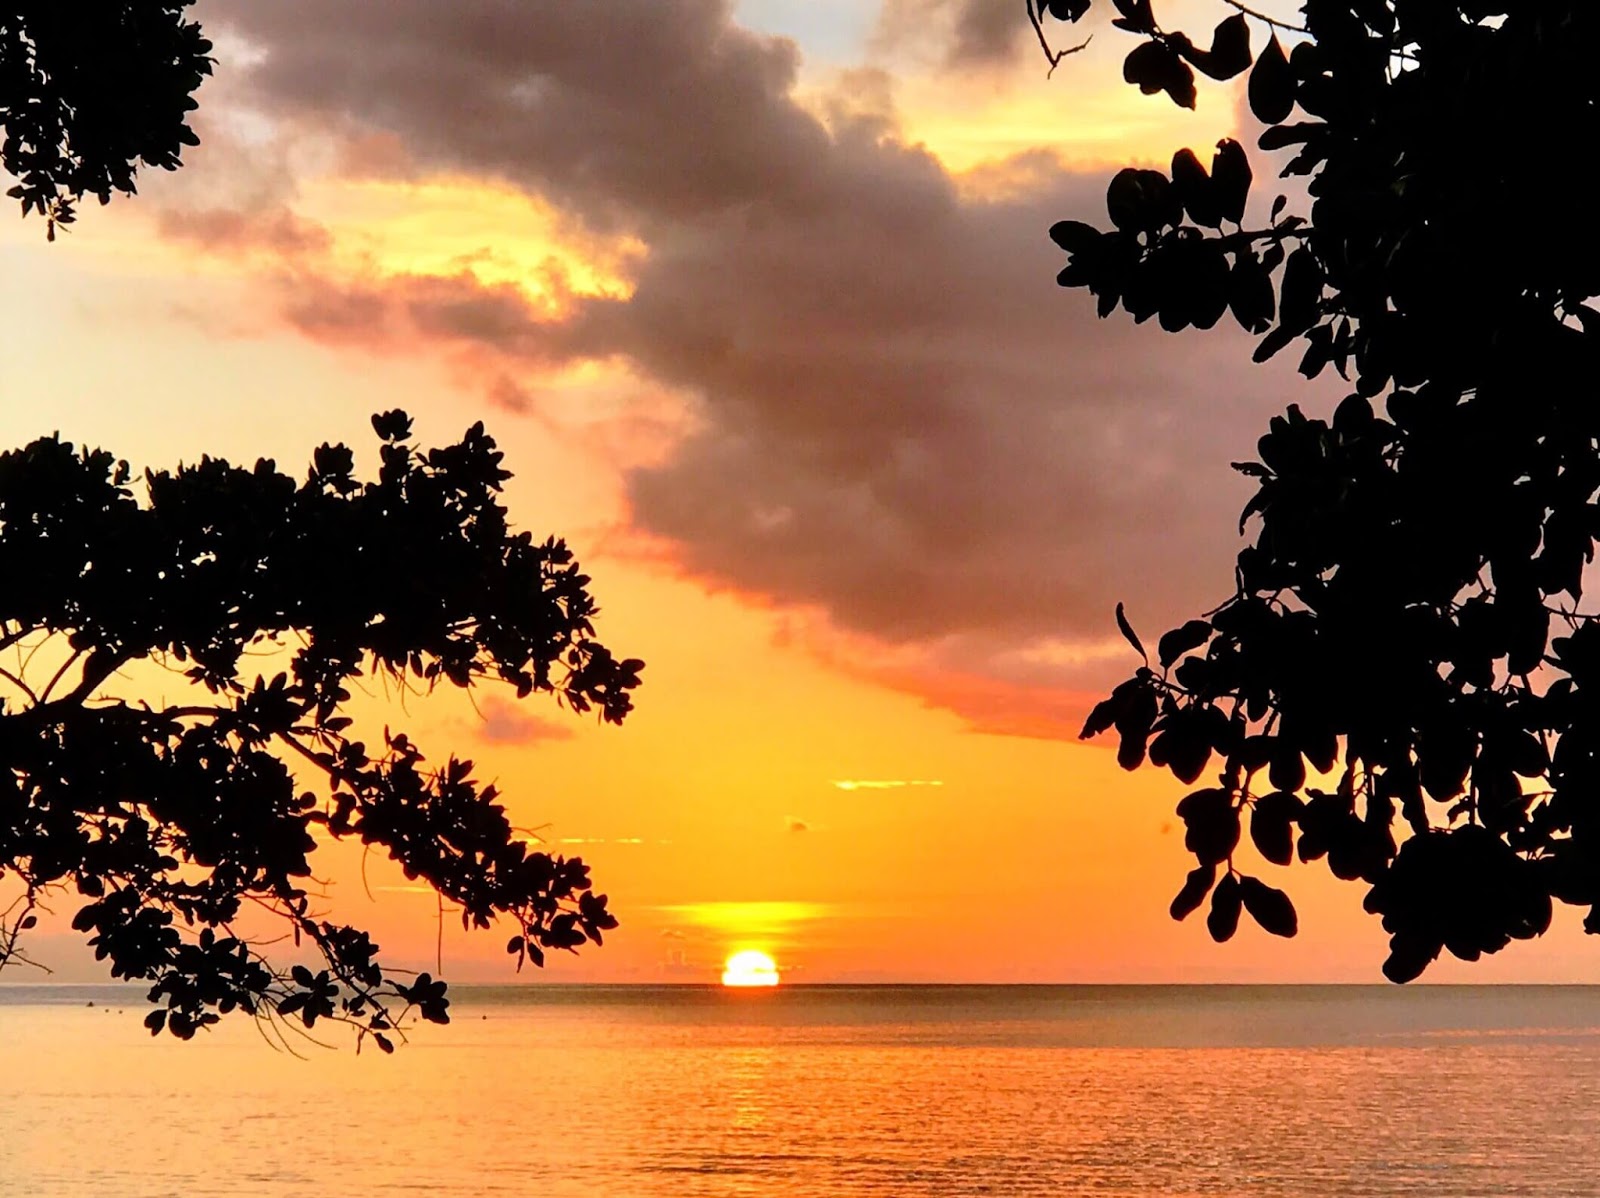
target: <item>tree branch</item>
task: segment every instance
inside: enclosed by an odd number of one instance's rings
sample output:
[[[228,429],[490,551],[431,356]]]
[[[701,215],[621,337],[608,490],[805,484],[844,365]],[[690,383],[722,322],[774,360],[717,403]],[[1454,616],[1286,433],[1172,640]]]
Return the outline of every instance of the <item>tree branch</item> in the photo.
[[[1092,40],[1092,34],[1081,43],[1059,51],[1052,50],[1044,32],[1038,8],[1038,0],[1025,0],[1025,5],[1031,23],[1050,67],[1047,78],[1051,75],[1062,59],[1085,49]]]
[[[39,702],[38,696],[21,677],[0,666],[0,676],[11,682],[27,695],[33,705],[33,709],[37,709]]]
[[[1244,15],[1255,18],[1275,28],[1290,32],[1309,34],[1309,29],[1303,26],[1292,24],[1272,17],[1235,0],[1223,0],[1221,1]]]
[[[70,668],[82,655],[84,651],[77,648],[62,664],[41,693],[41,699],[47,702],[54,688]]]

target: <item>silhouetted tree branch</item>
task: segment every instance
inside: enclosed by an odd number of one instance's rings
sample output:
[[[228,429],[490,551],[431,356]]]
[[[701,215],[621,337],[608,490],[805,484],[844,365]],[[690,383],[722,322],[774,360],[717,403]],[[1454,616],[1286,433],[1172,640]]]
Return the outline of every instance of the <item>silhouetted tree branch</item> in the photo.
[[[199,144],[186,118],[197,105],[192,96],[212,69],[211,44],[185,15],[194,0],[97,0],[92,4],[57,0],[0,0],[0,166],[20,180],[6,194],[20,201],[23,215],[35,212],[46,217],[48,236],[75,219],[75,203],[90,194],[107,204],[113,192],[134,193],[137,166],[177,169],[183,147]]]
[[[1235,3],[1204,51],[1183,34],[1160,30],[1148,0],[1112,0],[1116,26],[1143,39],[1124,64],[1128,82],[1193,108],[1196,72],[1221,80],[1245,72],[1263,151],[1294,150],[1282,173],[1305,178],[1310,211],[1290,217],[1280,195],[1265,222],[1245,229],[1252,170],[1236,142],[1222,141],[1208,170],[1185,149],[1166,171],[1124,169],[1108,188],[1109,231],[1063,221],[1051,233],[1070,258],[1058,281],[1094,293],[1103,317],[1118,308],[1170,330],[1212,327],[1226,315],[1259,337],[1258,362],[1299,342],[1307,378],[1333,367],[1353,391],[1327,420],[1289,408],[1259,441],[1258,460],[1235,464],[1259,486],[1240,520],[1255,536],[1238,557],[1235,595],[1212,613],[1165,634],[1143,666],[1092,712],[1084,736],[1116,730],[1127,769],[1149,760],[1193,784],[1216,762],[1221,772],[1178,806],[1197,865],[1172,905],[1180,919],[1210,900],[1209,930],[1227,940],[1245,910],[1270,932],[1292,935],[1297,923],[1287,896],[1239,870],[1234,857],[1247,825],[1257,853],[1271,863],[1324,860],[1336,876],[1368,883],[1366,904],[1392,936],[1387,976],[1409,981],[1446,949],[1467,961],[1547,929],[1554,900],[1590,907],[1585,930],[1600,933],[1600,627],[1577,611],[1600,522],[1600,420],[1591,401],[1600,319],[1600,236],[1584,189],[1559,173],[1572,148],[1595,139],[1600,78],[1591,68],[1600,10],[1571,0],[1305,0],[1303,36],[1287,54],[1274,33],[1252,54],[1249,19],[1269,20]],[[1084,0],[1050,10],[1077,21],[1091,6]],[[1563,611],[1568,635],[1551,638],[1551,610]]]
[[[43,902],[62,892],[81,904],[73,921],[116,977],[151,981],[149,1029],[185,1037],[238,1009],[270,1022],[346,1021],[387,1051],[405,1013],[448,1021],[445,983],[382,968],[367,933],[323,919],[312,907],[310,856],[319,838],[376,846],[454,905],[469,928],[507,919],[517,931],[506,947],[518,964],[594,941],[617,924],[581,861],[538,852],[508,821],[496,790],[473,779],[471,762],[449,757],[433,768],[407,736],[384,729],[381,749],[354,737],[345,707],[353,680],[373,673],[402,688],[500,682],[621,723],[643,663],[615,658],[593,635],[594,602],[566,544],[511,532],[497,497],[508,473],[480,423],[456,445],[421,452],[410,444],[410,419],[395,411],[373,419],[382,446],[377,480],[358,480],[349,448],[323,444],[302,484],[263,459],[247,470],[213,458],[170,472],[147,472],[136,495],[127,463],[50,438],[0,456],[0,647],[19,659],[0,669],[0,876],[23,891],[0,923],[0,966],[27,960],[17,947]],[[210,44],[185,16],[191,0],[119,0],[90,4],[19,0],[0,11],[0,166],[20,179],[8,194],[55,229],[72,221],[77,199],[133,192],[139,165],[176,169],[183,146],[197,143],[185,120],[210,65]],[[112,679],[137,662],[174,668],[215,700],[156,708],[107,691]],[[269,960],[272,941],[235,930],[246,907],[276,918],[325,967]],[[267,654],[281,668],[272,676],[251,671],[246,659]]]
[[[1086,48],[1092,40],[1092,35],[1086,38],[1080,43],[1058,50],[1052,48],[1047,38],[1041,17],[1049,11],[1051,0],[1025,0],[1028,16],[1041,48],[1050,66],[1048,74],[1052,74],[1063,59]]]
[[[385,730],[378,750],[355,738],[345,707],[353,680],[369,674],[428,689],[494,680],[621,723],[643,663],[616,659],[593,635],[594,602],[566,544],[510,531],[497,497],[507,476],[493,440],[476,424],[456,446],[418,451],[402,412],[373,418],[382,443],[379,478],[358,481],[349,448],[324,444],[301,484],[263,460],[247,470],[213,458],[172,472],[147,472],[138,498],[126,463],[49,438],[0,456],[0,625],[13,648],[62,636],[65,650],[42,691],[7,669],[14,689],[0,708],[0,873],[21,881],[27,904],[0,937],[0,965],[10,959],[35,904],[61,890],[86,899],[73,922],[116,976],[152,982],[150,1027],[186,1037],[230,1011],[349,1020],[387,1047],[398,1001],[441,1023],[447,1019],[444,984],[426,975],[404,983],[382,968],[366,933],[318,917],[306,886],[318,837],[376,846],[460,910],[463,926],[514,925],[509,954],[542,965],[546,951],[598,943],[615,922],[582,861],[534,851],[508,820],[495,788],[474,781],[471,762],[449,757],[433,768],[406,735]],[[172,662],[213,701],[154,707],[104,690],[114,671],[137,661]],[[323,959],[324,970],[276,965],[232,925],[246,904],[271,912]],[[276,659],[272,677],[246,666],[263,652]],[[49,692],[76,668],[77,682],[56,699]],[[290,765],[317,777],[309,790]]]

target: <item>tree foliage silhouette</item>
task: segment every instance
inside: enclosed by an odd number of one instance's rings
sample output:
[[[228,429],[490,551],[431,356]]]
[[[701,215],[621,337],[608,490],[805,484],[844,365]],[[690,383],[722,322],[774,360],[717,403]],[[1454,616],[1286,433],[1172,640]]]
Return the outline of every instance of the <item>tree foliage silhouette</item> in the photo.
[[[152,981],[150,1027],[186,1038],[231,1010],[350,1020],[387,1050],[397,1000],[434,1021],[447,1022],[445,985],[426,974],[406,983],[383,971],[367,934],[316,915],[309,857],[319,836],[377,847],[459,909],[464,926],[516,925],[508,952],[541,965],[547,949],[574,949],[616,925],[582,861],[535,852],[467,762],[452,757],[433,769],[406,735],[386,732],[375,749],[355,738],[346,708],[355,679],[374,675],[402,688],[501,680],[522,696],[540,690],[617,724],[629,713],[642,662],[617,659],[592,636],[593,598],[566,545],[510,531],[497,496],[507,476],[493,440],[476,424],[457,445],[423,452],[411,446],[409,418],[393,411],[372,420],[382,442],[378,480],[359,482],[349,448],[323,444],[301,484],[263,460],[248,469],[219,460],[143,476],[144,503],[136,501],[127,463],[49,438],[0,457],[0,648],[45,664],[28,673],[0,665],[11,692],[0,712],[0,873],[18,877],[27,891],[0,931],[0,964],[13,955],[40,899],[65,887],[88,899],[73,922],[117,977]],[[325,970],[275,966],[235,923],[251,908],[276,918],[321,955]],[[142,662],[181,672],[191,701],[155,704],[109,695],[107,682]],[[285,668],[267,678],[251,662],[265,652]],[[321,782],[320,797],[297,780],[296,770]]]
[[[521,964],[601,938],[616,923],[582,861],[536,851],[468,762],[451,757],[433,768],[406,735],[384,729],[381,747],[356,739],[346,705],[364,675],[405,690],[495,680],[622,722],[643,663],[618,659],[593,637],[594,602],[566,544],[511,531],[497,497],[508,472],[480,423],[456,445],[422,452],[410,443],[410,419],[395,410],[372,420],[382,444],[378,480],[360,482],[348,447],[323,444],[302,484],[262,460],[249,470],[218,460],[144,476],[138,497],[127,463],[50,438],[0,456],[0,652],[0,793],[0,875],[21,893],[0,915],[0,967],[17,960],[40,903],[63,891],[86,900],[73,921],[115,977],[151,981],[149,1029],[186,1038],[230,1012],[348,1022],[386,1051],[404,1014],[448,1022],[445,982],[384,969],[366,932],[327,920],[315,909],[310,857],[320,837],[377,847],[459,909],[464,926],[515,925],[507,950]],[[20,179],[8,194],[54,229],[73,220],[76,200],[133,192],[139,165],[176,169],[211,47],[185,13],[192,0],[119,0],[90,4],[19,0],[0,10],[0,165]],[[116,694],[115,680],[139,668],[181,673],[189,702],[154,703]],[[270,961],[257,929],[276,920],[326,967]],[[263,653],[278,660],[270,678],[252,665]]]
[[[1060,284],[1089,289],[1105,317],[1118,308],[1169,330],[1212,327],[1227,316],[1258,337],[1258,362],[1295,345],[1306,377],[1334,369],[1352,390],[1327,421],[1290,407],[1258,442],[1258,460],[1235,464],[1258,484],[1240,522],[1255,533],[1237,559],[1235,593],[1216,609],[1160,637],[1153,660],[1117,613],[1144,665],[1092,711],[1084,737],[1115,730],[1126,769],[1148,760],[1192,784],[1218,766],[1217,779],[1178,805],[1197,864],[1171,906],[1180,919],[1209,902],[1209,931],[1225,941],[1245,911],[1271,933],[1294,935],[1295,910],[1283,892],[1237,870],[1233,856],[1245,829],[1267,862],[1324,861],[1337,877],[1368,883],[1365,905],[1391,934],[1386,976],[1410,981],[1446,950],[1469,961],[1547,929],[1554,900],[1587,907],[1586,931],[1600,929],[1600,625],[1579,607],[1600,521],[1600,421],[1590,400],[1600,328],[1600,236],[1585,189],[1561,165],[1600,134],[1600,78],[1591,67],[1600,9],[1577,0],[1305,0],[1299,22],[1270,19],[1232,2],[1206,47],[1159,25],[1149,0],[1097,0],[1138,43],[1124,61],[1127,82],[1194,108],[1197,74],[1220,80],[1243,74],[1263,151],[1292,150],[1282,175],[1302,179],[1308,210],[1284,196],[1251,206],[1251,166],[1236,142],[1220,142],[1209,168],[1184,149],[1168,171],[1125,169],[1108,186],[1109,230],[1064,220],[1050,234],[1069,256]],[[1084,18],[1091,0],[1028,0],[1035,27]]]
[[[185,15],[194,0],[98,0],[90,4],[55,0],[0,0],[0,166],[19,180],[6,194],[20,201],[23,213],[45,215],[49,235],[75,219],[75,203],[90,194],[107,204],[114,192],[134,193],[136,168],[140,165],[176,170],[183,147],[199,143],[186,118],[197,105],[192,95],[211,71],[210,43]]]

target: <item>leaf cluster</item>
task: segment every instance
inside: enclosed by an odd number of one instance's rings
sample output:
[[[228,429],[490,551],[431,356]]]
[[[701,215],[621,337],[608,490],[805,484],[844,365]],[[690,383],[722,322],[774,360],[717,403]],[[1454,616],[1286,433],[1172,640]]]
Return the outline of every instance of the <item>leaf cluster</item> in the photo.
[[[1238,556],[1234,594],[1212,612],[1161,637],[1154,662],[1120,621],[1146,664],[1091,713],[1084,736],[1116,730],[1122,765],[1157,764],[1192,784],[1215,765],[1216,781],[1179,805],[1197,866],[1172,907],[1180,918],[1211,898],[1209,930],[1230,937],[1242,908],[1273,933],[1295,930],[1288,899],[1237,872],[1232,857],[1247,823],[1258,854],[1271,863],[1324,860],[1335,876],[1368,884],[1366,904],[1392,936],[1387,976],[1409,981],[1445,950],[1468,961],[1546,930],[1555,900],[1588,907],[1587,931],[1600,928],[1600,628],[1579,608],[1600,522],[1600,420],[1586,394],[1595,376],[1600,235],[1579,189],[1561,182],[1558,164],[1596,135],[1600,78],[1586,65],[1600,28],[1600,9],[1570,0],[1441,3],[1434,0],[1305,0],[1300,26],[1274,22],[1250,69],[1248,95],[1266,151],[1293,150],[1282,173],[1305,178],[1310,211],[1288,218],[1280,196],[1263,226],[1246,225],[1248,174],[1218,155],[1208,174],[1186,150],[1167,173],[1125,170],[1110,183],[1108,231],[1066,221],[1051,232],[1071,257],[1059,280],[1166,328],[1209,327],[1226,313],[1259,338],[1258,361],[1299,342],[1308,378],[1332,366],[1352,387],[1330,419],[1311,419],[1294,406],[1272,421],[1254,460],[1235,465],[1258,484],[1239,525],[1255,534]],[[1174,40],[1117,2],[1118,24],[1161,45]]]
[[[49,234],[75,219],[74,203],[89,194],[108,204],[113,192],[134,193],[137,166],[177,169],[183,148],[199,143],[186,118],[196,106],[193,94],[212,70],[211,44],[186,14],[194,0],[11,0],[0,7],[0,167],[20,180],[6,194],[20,201],[24,216],[33,211],[46,217]]]
[[[508,472],[480,423],[454,445],[422,451],[410,443],[410,419],[395,411],[374,418],[382,461],[376,480],[358,480],[349,448],[323,444],[300,483],[264,460],[247,469],[218,459],[144,475],[138,498],[126,462],[49,437],[0,457],[0,649],[15,649],[17,668],[0,667],[10,691],[0,711],[0,873],[21,880],[31,906],[58,889],[87,899],[73,922],[116,976],[152,982],[150,1027],[186,1038],[230,1011],[350,1021],[388,1047],[396,1001],[439,1023],[448,1019],[444,985],[424,975],[406,984],[381,967],[365,932],[320,918],[310,860],[319,838],[352,839],[385,853],[459,911],[464,927],[511,920],[518,963],[601,939],[616,923],[582,861],[539,852],[513,827],[494,787],[474,780],[472,762],[450,758],[433,768],[406,735],[385,730],[379,748],[356,738],[345,706],[364,677],[404,690],[496,680],[619,724],[630,711],[643,662],[617,658],[595,638],[589,582],[563,542],[511,531],[498,497]],[[275,966],[235,924],[250,907],[271,914],[325,963],[324,971]],[[158,706],[110,696],[106,684],[141,661],[181,673],[196,702]],[[26,668],[49,645],[55,670],[43,681]],[[285,665],[270,678],[253,667],[263,654]],[[0,965],[15,952],[17,925],[0,943]],[[298,781],[308,774],[323,788],[321,798]]]

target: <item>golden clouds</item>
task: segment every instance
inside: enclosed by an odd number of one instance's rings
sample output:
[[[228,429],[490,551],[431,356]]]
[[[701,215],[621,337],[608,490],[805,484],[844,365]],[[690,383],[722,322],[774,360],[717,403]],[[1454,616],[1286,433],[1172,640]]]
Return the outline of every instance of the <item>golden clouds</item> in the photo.
[[[795,930],[797,926],[818,921],[830,914],[830,906],[822,903],[791,901],[752,901],[734,902],[714,901],[662,906],[656,909],[670,919],[719,934],[740,937],[780,937]]]
[[[531,193],[477,178],[440,176],[418,181],[326,177],[305,185],[302,208],[315,213],[331,238],[331,257],[343,273],[362,273],[385,277],[412,275],[452,276],[465,272],[484,286],[510,285],[519,289],[540,310],[556,317],[575,296],[626,299],[631,293],[630,268],[646,251],[643,242],[632,236],[607,237],[584,232],[552,204]]]

